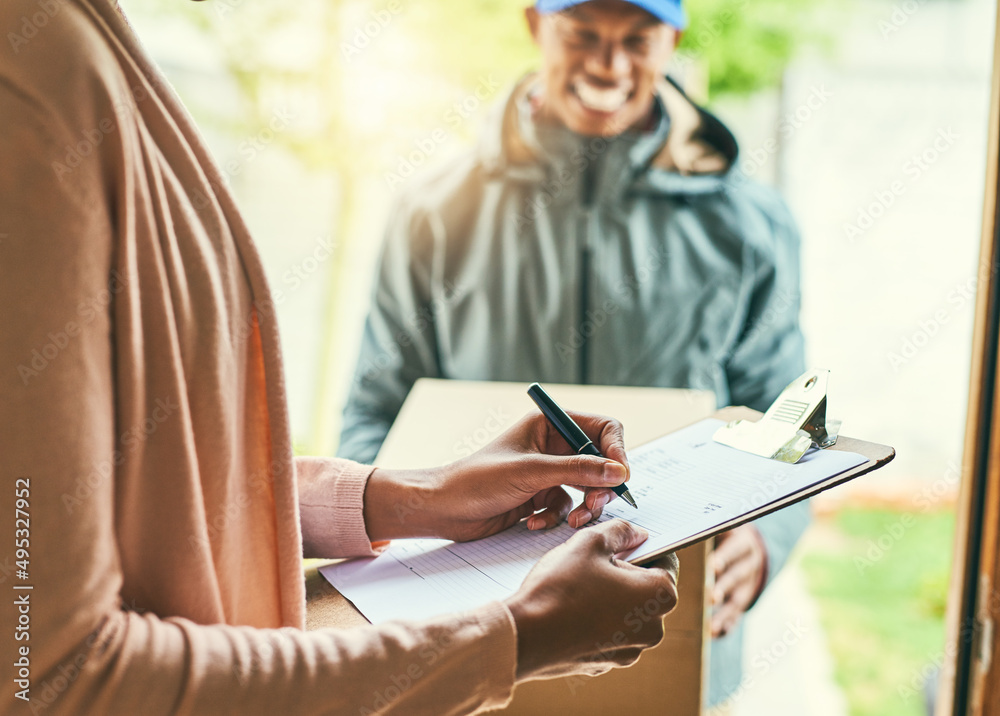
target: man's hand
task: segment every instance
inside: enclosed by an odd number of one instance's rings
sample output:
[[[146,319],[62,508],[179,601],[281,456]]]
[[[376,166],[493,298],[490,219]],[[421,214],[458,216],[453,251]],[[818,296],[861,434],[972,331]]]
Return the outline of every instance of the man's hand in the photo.
[[[497,533],[526,517],[529,529],[545,529],[568,519],[570,526],[579,527],[600,516],[605,505],[616,496],[610,488],[627,480],[628,474],[621,423],[609,418],[576,413],[570,414],[607,458],[573,454],[568,444],[540,413],[527,416],[481,451],[442,468],[418,471],[375,470],[368,482],[364,497],[366,526],[371,540],[411,537],[438,537],[464,542]],[[563,484],[584,490],[584,502],[571,512],[572,501]]]
[[[676,557],[658,562],[668,567],[637,567],[618,560],[616,556],[630,551],[644,542],[648,535],[644,530],[621,520],[612,520],[582,531],[544,556],[529,573],[519,591],[505,601],[515,620],[518,638],[517,680],[554,677],[573,673],[595,675],[617,666],[626,666],[635,662],[643,650],[659,643],[663,636],[662,617],[676,606]]]
[[[711,620],[711,632],[713,637],[720,637],[731,631],[739,622],[743,614],[756,600],[763,588],[767,566],[766,550],[760,534],[753,525],[745,524],[717,536],[714,550],[709,556],[708,569],[714,573],[715,583],[712,593],[713,612]]]

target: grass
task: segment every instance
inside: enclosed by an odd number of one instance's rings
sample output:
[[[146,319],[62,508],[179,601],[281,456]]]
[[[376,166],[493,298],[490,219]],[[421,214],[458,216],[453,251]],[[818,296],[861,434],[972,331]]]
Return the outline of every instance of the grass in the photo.
[[[942,662],[944,647],[944,612],[951,557],[954,515],[947,512],[905,512],[880,509],[847,508],[815,525],[822,536],[802,559],[809,589],[818,604],[835,666],[835,677],[847,696],[851,716],[921,716],[925,714],[924,691],[931,665]]]

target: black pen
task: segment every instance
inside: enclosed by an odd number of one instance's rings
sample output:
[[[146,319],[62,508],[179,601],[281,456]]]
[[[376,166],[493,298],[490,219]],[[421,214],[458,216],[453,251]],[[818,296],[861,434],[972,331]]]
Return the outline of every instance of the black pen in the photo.
[[[548,395],[537,382],[531,385],[527,391],[529,395],[544,415],[577,454],[583,454],[604,457],[598,449],[571,417]],[[612,488],[614,492],[628,502],[632,507],[637,509],[637,504],[624,483]]]

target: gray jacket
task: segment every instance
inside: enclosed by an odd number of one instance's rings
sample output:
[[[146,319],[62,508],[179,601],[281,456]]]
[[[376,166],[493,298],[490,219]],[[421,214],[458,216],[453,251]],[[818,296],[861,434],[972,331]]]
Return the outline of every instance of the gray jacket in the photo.
[[[372,461],[411,387],[418,377],[693,388],[714,390],[720,405],[741,404],[762,410],[804,369],[803,340],[799,325],[799,236],[786,206],[774,191],[750,181],[733,168],[738,150],[734,137],[715,117],[693,104],[673,82],[660,83],[654,118],[646,132],[630,131],[611,139],[579,137],[563,127],[535,121],[528,97],[533,80],[530,76],[515,86],[475,150],[407,185],[391,214],[359,360],[344,416],[339,455],[361,461]],[[808,521],[808,508],[801,504],[755,522],[768,548],[769,580],[778,572]],[[742,629],[713,643],[709,703],[717,703],[740,685]]]

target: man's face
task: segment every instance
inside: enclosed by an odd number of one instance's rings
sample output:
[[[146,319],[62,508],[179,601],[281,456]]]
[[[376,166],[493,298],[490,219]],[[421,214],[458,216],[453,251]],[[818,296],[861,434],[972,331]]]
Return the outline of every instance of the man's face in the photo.
[[[543,86],[542,111],[544,116],[559,121],[572,131],[585,136],[613,136],[646,121],[652,106],[655,81],[665,69],[675,47],[678,35],[676,30],[635,5],[621,0],[593,0],[561,12],[540,15],[534,7],[527,8],[526,14],[532,34],[543,58],[540,73]]]

